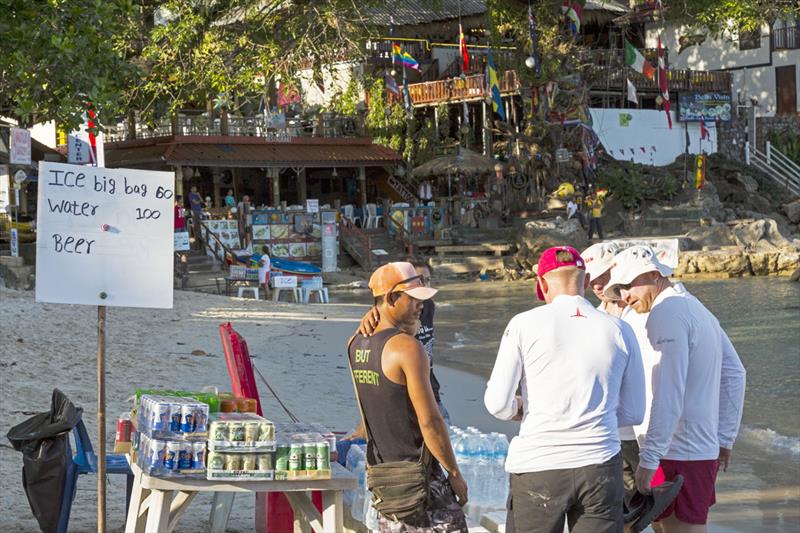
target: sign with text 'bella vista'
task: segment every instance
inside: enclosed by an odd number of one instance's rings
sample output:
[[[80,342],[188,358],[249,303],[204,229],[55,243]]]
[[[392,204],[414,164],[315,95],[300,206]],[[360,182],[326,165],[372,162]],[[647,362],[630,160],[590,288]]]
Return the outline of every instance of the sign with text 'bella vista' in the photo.
[[[173,293],[173,231],[174,173],[128,169],[113,169],[45,162],[39,164],[36,277],[36,300],[45,302],[126,307],[171,308]]]

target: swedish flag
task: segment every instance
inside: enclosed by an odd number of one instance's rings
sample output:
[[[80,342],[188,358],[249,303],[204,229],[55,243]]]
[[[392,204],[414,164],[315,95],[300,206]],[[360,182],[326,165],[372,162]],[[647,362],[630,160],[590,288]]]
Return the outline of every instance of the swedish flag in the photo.
[[[487,58],[487,89],[491,98],[493,111],[500,116],[501,120],[506,121],[506,115],[498,81],[497,72],[494,63],[491,49],[488,49]]]

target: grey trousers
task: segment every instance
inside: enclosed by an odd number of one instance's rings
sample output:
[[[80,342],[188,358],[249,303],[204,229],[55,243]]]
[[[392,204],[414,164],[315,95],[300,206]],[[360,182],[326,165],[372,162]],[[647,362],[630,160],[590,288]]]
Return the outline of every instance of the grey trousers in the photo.
[[[623,466],[624,504],[628,505],[632,498],[637,492],[635,481],[635,473],[639,464],[639,447],[636,440],[624,441],[621,441],[621,451]]]
[[[516,474],[511,474],[511,508],[509,514],[513,514],[513,527],[517,533],[563,533],[565,517],[571,533],[615,533],[623,531],[623,473],[621,453],[604,463],[577,468]]]

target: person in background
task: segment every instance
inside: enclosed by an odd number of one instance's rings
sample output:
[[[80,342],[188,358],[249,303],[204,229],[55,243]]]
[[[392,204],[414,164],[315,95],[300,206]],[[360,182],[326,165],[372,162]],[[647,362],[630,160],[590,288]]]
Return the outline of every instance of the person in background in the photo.
[[[229,208],[236,207],[236,201],[234,195],[234,191],[231,189],[229,189],[224,199],[224,203],[226,208]]]
[[[195,249],[202,251],[203,249],[201,224],[202,214],[204,206],[204,202],[201,196],[198,192],[196,186],[192,186],[188,198],[192,216],[192,226]]]
[[[597,310],[582,296],[588,283],[583,259],[574,247],[560,246],[545,250],[538,263],[537,297],[547,303],[511,318],[503,335],[495,364],[484,395],[484,403],[489,413],[501,420],[522,420],[519,435],[512,439],[505,465],[511,479],[511,497],[508,521],[512,521],[516,532],[562,533],[566,519],[571,532],[618,533],[623,530],[623,473],[618,427],[642,423],[644,413],[645,385],[639,348],[632,329],[619,319]],[[521,387],[522,397],[516,394]]]
[[[269,254],[269,247],[265,244],[262,248],[262,253],[258,260],[258,266],[259,284],[263,286],[266,300],[271,299],[270,282],[270,278],[271,260]]]
[[[242,248],[248,248],[252,242],[252,207],[250,202],[250,198],[248,195],[244,195],[241,202],[237,206],[237,212],[239,228],[239,235]]]
[[[598,193],[592,193],[587,196],[586,203],[587,207],[589,210],[589,221],[588,238],[593,240],[596,231],[601,241],[604,237],[601,222],[603,203],[603,197]]]
[[[183,201],[183,197],[178,194],[175,198],[174,207],[174,232],[182,232],[186,231],[186,222],[184,212]]]
[[[683,484],[675,500],[657,517],[664,533],[705,533],[709,509],[716,502],[715,485],[718,469],[727,470],[733,445],[740,426],[745,394],[746,372],[732,343],[714,315],[680,283],[673,283],[668,279],[674,270],[661,262],[651,247],[636,245],[615,255],[605,293],[610,298],[622,298],[635,313],[628,313],[625,318],[633,328],[642,352],[647,388],[646,413],[643,424],[635,427],[640,446],[639,465],[635,477],[638,490],[646,494],[655,488],[654,477],[658,468],[667,482],[683,477]]]

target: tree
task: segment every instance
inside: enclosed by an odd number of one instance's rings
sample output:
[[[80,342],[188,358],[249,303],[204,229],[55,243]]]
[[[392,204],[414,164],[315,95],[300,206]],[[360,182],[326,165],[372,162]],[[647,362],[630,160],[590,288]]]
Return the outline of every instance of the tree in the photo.
[[[760,28],[762,24],[774,22],[777,18],[782,18],[792,15],[800,18],[800,4],[795,0],[677,0],[666,2],[665,18],[669,20],[678,20],[683,21],[699,29],[706,28],[715,36],[723,35],[732,29],[744,31],[751,31]]]
[[[0,58],[0,115],[16,119],[28,127],[35,122],[54,120],[68,129],[76,127],[81,121],[81,116],[89,101],[98,109],[118,110],[121,95],[129,84],[135,69],[122,55],[117,39],[125,30],[132,8],[129,0],[1,0],[0,5],[0,32],[3,48]]]

